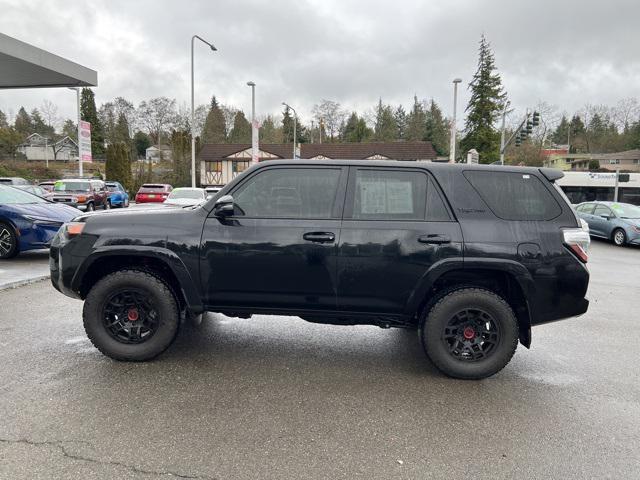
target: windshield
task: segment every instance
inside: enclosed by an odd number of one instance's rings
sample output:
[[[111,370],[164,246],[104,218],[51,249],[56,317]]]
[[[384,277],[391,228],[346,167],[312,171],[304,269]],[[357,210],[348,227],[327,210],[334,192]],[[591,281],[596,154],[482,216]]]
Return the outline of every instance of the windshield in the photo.
[[[204,193],[203,191],[187,189],[183,190],[181,189],[177,189],[172,192],[168,197],[168,199],[175,199],[180,198],[195,199],[199,200],[204,199]]]
[[[640,207],[629,204],[625,204],[615,203],[610,205],[612,209],[618,217],[622,218],[631,219],[640,219]]]
[[[90,183],[81,181],[59,181],[54,184],[54,192],[80,191],[90,191]]]
[[[47,200],[22,190],[17,189],[12,187],[0,186],[0,205],[15,204],[24,204],[47,203]]]

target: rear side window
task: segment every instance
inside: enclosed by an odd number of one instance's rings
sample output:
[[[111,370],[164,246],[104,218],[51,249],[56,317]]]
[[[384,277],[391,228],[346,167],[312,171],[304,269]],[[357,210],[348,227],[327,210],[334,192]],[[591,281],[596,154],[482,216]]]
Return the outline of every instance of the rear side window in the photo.
[[[432,179],[429,179],[427,193],[427,220],[436,222],[445,221],[451,221],[451,218],[445,205],[445,204]]]
[[[584,213],[591,214],[593,210],[594,206],[594,204],[582,204],[577,207],[576,210],[577,211],[581,213]]]
[[[247,180],[233,193],[234,201],[238,214],[251,217],[266,218],[331,218],[338,188],[341,169],[321,168],[277,168],[261,172]]]
[[[387,220],[425,220],[427,177],[422,172],[373,169],[357,169],[355,178],[353,212],[351,218],[358,219]]]
[[[464,175],[495,215],[503,220],[526,221],[550,220],[561,214],[562,210],[559,204],[536,176],[530,174],[511,172],[479,171],[465,171]]]

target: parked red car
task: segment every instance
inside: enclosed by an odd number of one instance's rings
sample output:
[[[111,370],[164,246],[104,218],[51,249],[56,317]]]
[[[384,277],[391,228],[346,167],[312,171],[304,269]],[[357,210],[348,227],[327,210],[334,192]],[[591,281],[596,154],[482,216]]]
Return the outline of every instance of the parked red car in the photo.
[[[143,184],[135,195],[135,203],[161,203],[165,201],[169,194],[173,189],[171,185],[167,184]]]

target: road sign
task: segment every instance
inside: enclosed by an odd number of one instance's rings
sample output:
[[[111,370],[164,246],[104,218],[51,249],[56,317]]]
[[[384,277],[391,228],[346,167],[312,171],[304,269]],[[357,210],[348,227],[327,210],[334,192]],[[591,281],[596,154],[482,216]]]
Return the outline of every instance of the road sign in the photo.
[[[91,124],[85,121],[81,121],[79,130],[80,136],[78,144],[79,150],[79,157],[82,162],[92,162],[91,141]]]

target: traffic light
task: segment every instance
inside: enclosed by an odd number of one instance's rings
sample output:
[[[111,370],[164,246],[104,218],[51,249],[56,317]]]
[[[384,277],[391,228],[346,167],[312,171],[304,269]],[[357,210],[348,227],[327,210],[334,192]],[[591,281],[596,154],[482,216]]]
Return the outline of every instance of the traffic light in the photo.
[[[531,134],[533,130],[533,125],[534,127],[532,120],[527,120],[525,130],[527,134]]]
[[[532,124],[534,127],[539,125],[540,123],[540,113],[536,111],[534,111],[532,115]]]

